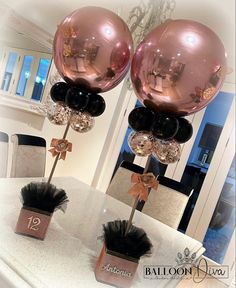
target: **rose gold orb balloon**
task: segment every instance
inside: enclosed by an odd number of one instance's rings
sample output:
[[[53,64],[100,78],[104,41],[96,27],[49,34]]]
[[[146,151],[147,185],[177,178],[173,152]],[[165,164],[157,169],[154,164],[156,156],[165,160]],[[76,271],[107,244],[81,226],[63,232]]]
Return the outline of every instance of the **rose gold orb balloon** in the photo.
[[[133,153],[139,156],[143,156],[143,157],[147,156],[151,154],[153,150],[154,140],[154,138],[150,132],[142,131],[138,132],[133,132],[129,135],[128,140],[128,142],[129,146]]]
[[[215,97],[221,86],[225,77],[226,65],[226,59],[224,47],[221,41],[215,33],[207,27],[197,22],[188,20],[176,20],[166,22],[160,25],[147,35],[138,47],[132,61],[131,72],[131,77],[134,88],[138,98],[142,101],[144,105],[157,111],[182,116],[197,112],[206,106]]]
[[[177,141],[173,140],[167,141],[156,139],[154,146],[153,153],[157,160],[164,164],[171,164],[176,162],[180,159],[181,153],[181,147],[179,143]]]
[[[133,51],[133,43],[131,34],[125,22],[116,14],[106,9],[97,7],[85,7],[75,11],[66,17],[58,27],[54,40],[54,47],[53,52],[55,64],[61,76],[68,82],[77,85],[87,90],[95,92],[104,92],[109,90],[116,86],[123,78],[128,71]]]

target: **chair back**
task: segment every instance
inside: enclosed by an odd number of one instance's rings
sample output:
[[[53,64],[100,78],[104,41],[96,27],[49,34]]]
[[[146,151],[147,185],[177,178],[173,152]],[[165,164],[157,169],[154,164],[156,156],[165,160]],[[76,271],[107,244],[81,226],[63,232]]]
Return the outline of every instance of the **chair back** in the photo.
[[[46,143],[45,139],[37,136],[18,134],[14,134],[11,138],[12,144],[13,142],[12,164],[10,176],[13,177],[44,177],[45,172],[46,156]]]
[[[159,176],[158,179],[159,183],[157,191],[151,190],[147,201],[144,206],[142,210],[143,213],[148,215],[173,228],[178,229],[179,224],[183,215],[184,211],[192,191],[187,187],[181,183],[169,178],[163,176]]]
[[[131,176],[134,172],[137,173],[142,174],[144,169],[136,164],[125,161],[123,161],[113,177],[109,186],[106,192],[107,194],[120,201],[130,206],[134,205],[133,204],[133,198],[129,193],[128,195],[128,191],[132,185],[131,180]]]
[[[8,158],[9,140],[8,134],[5,133],[0,131],[0,178],[5,178],[7,175],[7,170]]]

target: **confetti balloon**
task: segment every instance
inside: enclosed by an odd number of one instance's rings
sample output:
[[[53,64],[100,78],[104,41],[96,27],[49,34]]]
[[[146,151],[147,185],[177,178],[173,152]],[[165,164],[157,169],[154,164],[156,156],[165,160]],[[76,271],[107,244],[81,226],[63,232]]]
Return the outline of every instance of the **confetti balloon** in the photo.
[[[181,116],[195,113],[203,108],[213,100],[223,83],[227,69],[225,51],[223,44],[216,34],[210,29],[204,25],[194,21],[188,20],[172,20],[164,23],[158,26],[145,37],[138,47],[132,61],[131,72],[131,79],[137,96],[144,105],[159,112]]]
[[[68,122],[71,114],[71,110],[62,102],[56,102],[48,101],[47,104],[47,117],[50,122],[56,125],[66,125]]]
[[[75,11],[66,17],[58,27],[54,40],[53,53],[55,65],[59,72],[66,82],[78,85],[86,91],[98,93],[107,91],[111,89],[121,82],[129,68],[133,51],[133,43],[131,34],[125,22],[116,14],[106,9],[98,7],[84,7]]]
[[[94,119],[89,113],[85,112],[77,112],[73,113],[70,120],[70,124],[71,128],[77,132],[82,133],[84,133],[90,131],[93,127],[95,122]]]
[[[139,132],[133,132],[129,135],[128,142],[129,146],[133,153],[137,155],[138,156],[147,156],[151,154],[153,150],[154,140],[154,138],[151,133],[145,131],[141,131]]]
[[[157,160],[164,164],[170,164],[174,163],[180,159],[181,153],[181,147],[179,143],[174,140],[167,141],[156,139],[154,146],[153,153]]]

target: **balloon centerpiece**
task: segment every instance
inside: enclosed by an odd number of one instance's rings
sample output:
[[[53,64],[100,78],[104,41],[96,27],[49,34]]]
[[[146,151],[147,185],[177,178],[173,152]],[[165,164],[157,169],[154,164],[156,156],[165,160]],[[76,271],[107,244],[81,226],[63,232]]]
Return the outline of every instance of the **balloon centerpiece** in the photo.
[[[180,159],[181,152],[181,148],[180,144],[188,141],[194,132],[191,123],[183,117],[201,110],[213,100],[222,85],[225,76],[226,66],[226,61],[224,47],[217,35],[207,27],[197,22],[186,20],[175,20],[166,22],[158,26],[146,36],[137,48],[132,60],[131,69],[131,78],[134,90],[138,98],[145,107],[139,107],[134,109],[129,115],[128,121],[131,128],[136,131],[130,133],[128,141],[130,147],[134,154],[145,157],[146,155],[150,158],[152,154],[156,157],[158,161],[164,164],[169,164],[174,163]],[[131,226],[134,212],[137,207],[140,200],[138,195],[135,199],[127,226]],[[147,172],[149,160],[143,172]]]
[[[147,156],[153,152],[154,156],[161,162],[165,164],[170,164],[179,160],[181,148],[179,144],[187,142],[191,138],[193,131],[191,123],[183,117],[201,110],[213,100],[223,83],[226,69],[226,59],[224,47],[221,41],[215,33],[207,27],[197,22],[189,20],[173,20],[160,25],[150,32],[138,46],[133,58],[131,68],[131,78],[134,90],[138,98],[145,107],[136,108],[129,114],[129,124],[136,132],[129,139],[129,144],[133,152],[138,155]],[[141,145],[149,135],[149,138],[154,136],[153,151],[149,149],[150,144],[146,141],[144,145]],[[140,151],[140,144],[142,148]]]
[[[52,101],[47,101],[46,105],[47,117],[52,124],[59,125],[66,125],[65,131],[62,139],[52,138],[50,151],[55,160],[49,176],[47,182],[35,183],[31,183],[22,189],[27,191],[27,200],[30,196],[35,195],[32,202],[33,208],[43,207],[48,207],[48,198],[53,204],[53,209],[49,211],[41,211],[41,213],[37,213],[38,226],[45,217],[41,215],[51,213],[58,207],[68,200],[64,190],[57,189],[51,182],[57,164],[60,159],[65,160],[68,152],[72,152],[72,144],[66,139],[70,126],[75,132],[84,133],[90,131],[94,125],[94,117],[98,117],[105,111],[106,105],[102,96],[97,94],[108,91],[113,88],[123,79],[129,68],[133,50],[133,46],[132,37],[127,26],[121,18],[109,10],[97,7],[85,7],[75,11],[66,17],[58,27],[57,31],[54,38],[53,53],[55,65],[59,73],[66,82],[57,82],[51,88],[50,93]],[[24,211],[20,214],[16,232],[21,233],[43,239],[46,234],[46,225],[42,225],[35,230],[43,232],[32,233],[25,223],[34,216],[31,217],[32,212],[21,210]],[[49,224],[51,216],[47,215],[45,223]]]
[[[63,138],[58,140],[65,140],[70,126],[75,132],[84,133],[90,131],[94,126],[95,122],[94,118],[102,115],[105,110],[106,106],[105,100],[98,93],[109,91],[120,83],[128,71],[133,53],[133,44],[132,37],[128,28],[124,21],[114,13],[106,9],[98,7],[85,7],[75,11],[66,17],[58,27],[54,38],[53,49],[53,56],[55,65],[59,73],[66,82],[57,82],[51,87],[50,94],[53,101],[49,101],[47,105],[47,117],[51,123],[58,125],[67,125]],[[61,158],[59,152],[53,154],[56,158],[47,183],[51,181],[57,162]]]

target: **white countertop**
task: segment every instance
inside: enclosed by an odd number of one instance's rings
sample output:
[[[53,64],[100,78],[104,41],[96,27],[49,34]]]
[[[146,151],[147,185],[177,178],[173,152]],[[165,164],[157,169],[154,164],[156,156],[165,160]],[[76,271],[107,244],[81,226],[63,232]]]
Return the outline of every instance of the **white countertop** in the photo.
[[[21,207],[19,196],[22,187],[32,181],[32,179],[16,179],[0,179],[0,282],[7,283],[3,288],[26,288],[30,287],[45,288],[72,288],[83,287],[90,288],[110,287],[95,280],[94,267],[102,246],[102,242],[96,238],[102,234],[102,224],[117,219],[128,219],[131,209],[130,207],[95,189],[73,178],[54,178],[53,183],[58,187],[65,189],[70,201],[65,215],[60,211],[55,212],[49,227],[47,235],[44,241],[37,240],[32,238],[15,234],[14,230]],[[175,259],[178,252],[182,253],[186,247],[200,256],[204,251],[201,243],[175,230],[144,214],[137,211],[134,218],[134,224],[146,231],[154,246],[152,256],[143,258],[140,261],[135,281],[132,287],[175,287],[180,279],[169,279],[149,280],[143,278],[143,265],[176,265]],[[9,280],[4,281],[4,277]]]

